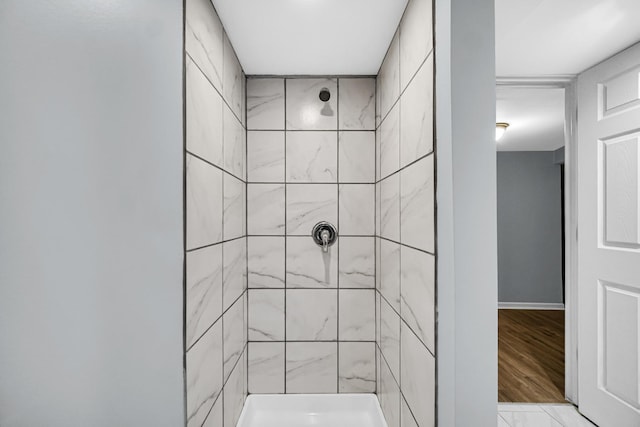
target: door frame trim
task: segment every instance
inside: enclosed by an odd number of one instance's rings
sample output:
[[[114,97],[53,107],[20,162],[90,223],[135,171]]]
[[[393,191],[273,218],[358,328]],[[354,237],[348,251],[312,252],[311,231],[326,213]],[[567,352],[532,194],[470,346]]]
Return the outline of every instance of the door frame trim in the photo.
[[[565,90],[565,198],[564,202],[565,206],[565,305],[565,398],[578,406],[578,253],[578,230],[577,157],[577,75],[559,75],[557,76],[534,76],[516,77],[502,76],[496,77],[496,86],[505,87],[534,88],[560,88]]]

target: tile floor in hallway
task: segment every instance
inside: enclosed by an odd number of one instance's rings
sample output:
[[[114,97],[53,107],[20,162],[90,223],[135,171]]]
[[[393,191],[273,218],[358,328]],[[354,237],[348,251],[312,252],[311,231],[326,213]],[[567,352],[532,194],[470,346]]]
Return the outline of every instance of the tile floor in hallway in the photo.
[[[594,427],[595,425],[580,415],[574,406],[569,404],[564,404],[560,405],[556,404],[551,405],[545,404],[540,405],[534,404],[520,404],[502,403],[498,405],[498,414],[497,427]]]

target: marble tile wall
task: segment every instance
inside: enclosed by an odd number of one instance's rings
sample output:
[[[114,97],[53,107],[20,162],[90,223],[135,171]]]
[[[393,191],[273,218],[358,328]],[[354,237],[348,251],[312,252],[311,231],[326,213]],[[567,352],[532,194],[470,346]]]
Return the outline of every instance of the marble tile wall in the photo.
[[[186,96],[186,332],[187,426],[235,427],[247,393],[247,302],[246,163],[245,76],[210,0],[187,0],[185,38]]]
[[[375,208],[376,286],[376,313],[377,391],[383,411],[389,427],[430,427],[435,425],[435,313],[434,167],[435,157],[433,150],[433,77],[432,0],[410,0],[378,75],[376,97],[376,204]]]
[[[249,305],[248,388],[250,393],[329,393],[374,392],[376,388],[375,348],[375,78],[313,78],[248,78],[247,83],[247,115],[248,301]],[[310,237],[312,227],[322,219],[333,223],[339,230],[339,240],[325,255]],[[322,88],[330,90],[331,98],[326,104],[318,98]]]

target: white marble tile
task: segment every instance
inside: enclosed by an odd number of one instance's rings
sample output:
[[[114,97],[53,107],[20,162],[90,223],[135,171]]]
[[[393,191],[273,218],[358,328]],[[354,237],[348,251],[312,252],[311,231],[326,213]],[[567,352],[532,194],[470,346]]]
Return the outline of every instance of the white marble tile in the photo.
[[[234,239],[245,235],[246,213],[245,205],[246,201],[245,189],[246,185],[241,181],[229,174],[223,173],[224,193],[223,229],[223,236],[224,240]]]
[[[400,103],[397,103],[381,124],[380,128],[380,141],[379,146],[380,150],[380,178],[386,177],[399,170],[400,166]]]
[[[594,427],[595,425],[581,415],[573,405],[541,405],[541,408],[564,427]]]
[[[435,376],[435,359],[412,332],[411,332],[403,322],[401,334],[401,378],[402,392],[419,426],[429,426],[435,424],[435,393],[436,389]]]
[[[400,55],[399,48],[399,35],[397,31],[391,43],[378,75],[377,82],[377,95],[380,97],[378,110],[382,120],[400,95],[400,80],[399,59]]]
[[[305,132],[295,131],[286,133],[286,176],[287,182],[295,183],[316,182],[337,182],[338,171],[337,144],[337,132],[316,131]]]
[[[339,332],[338,339],[341,341],[375,341],[375,292],[372,288],[371,290],[339,290]]]
[[[380,292],[396,311],[400,312],[400,282],[401,278],[400,263],[400,245],[386,240],[381,239],[380,246],[380,256],[379,260],[380,268]]]
[[[339,365],[338,369],[339,377],[339,393],[371,393],[375,392],[376,385],[375,368],[375,343],[339,342]]]
[[[382,299],[379,292],[376,292],[375,296],[376,298],[376,320],[375,318],[376,326],[376,343],[378,346],[381,341],[381,301]]]
[[[376,146],[375,161],[375,168],[376,182],[380,180],[381,176],[381,130],[379,126],[375,132],[375,142]]]
[[[337,343],[311,342],[303,343],[286,343],[286,388],[288,393],[336,393],[338,388],[337,385]]]
[[[510,427],[504,419],[498,414],[497,419],[497,427]]]
[[[189,57],[186,57],[186,143],[188,151],[218,166],[223,167],[223,101],[218,93]]]
[[[500,412],[500,415],[510,427],[563,427],[561,424],[545,412]]]
[[[223,363],[222,344],[222,321],[217,321],[206,333],[187,353],[186,357],[187,371],[187,426],[201,426],[206,416],[222,389],[223,381],[221,368]]]
[[[241,124],[225,104],[224,109],[224,146],[223,150],[224,158],[224,169],[228,172],[241,179],[245,179],[245,167],[246,157],[245,153],[246,147],[246,134]]]
[[[210,412],[205,421],[202,427],[223,427],[223,397],[219,396]]]
[[[277,343],[256,343],[250,342],[248,346],[249,366],[248,386],[249,392],[254,394],[263,393],[271,394],[280,393],[284,393],[285,375],[285,343],[281,342]]]
[[[295,78],[286,80],[286,126],[288,130],[337,130],[337,117],[338,113],[337,108],[338,103],[337,84],[337,80],[325,78],[315,79],[301,79]],[[331,97],[328,102],[322,102],[319,98],[319,93],[324,87],[330,91]]]
[[[375,132],[371,131],[348,131],[350,132],[339,132],[338,165],[339,163],[339,182],[344,183],[373,183],[375,180]]]
[[[327,253],[323,252],[321,247],[316,244],[310,236],[287,237],[286,284],[286,288],[336,288],[338,284],[338,267],[337,263],[338,259],[338,247],[340,243],[340,239],[334,245],[330,247]]]
[[[247,128],[259,130],[283,130],[285,127],[285,114],[284,79],[280,78],[249,78],[247,82]]]
[[[383,358],[378,358],[381,359],[380,363],[379,388],[380,386],[379,398],[381,407],[386,421],[389,427],[400,427],[400,403],[401,397],[400,390],[397,383],[393,377],[388,365]]]
[[[375,187],[375,216],[375,235],[380,237],[381,233],[381,184],[376,182]]]
[[[433,151],[433,60],[429,59],[424,64],[401,98],[401,127],[402,131],[400,137],[400,166],[403,167]]]
[[[408,404],[404,398],[401,398],[401,427],[419,427],[415,420],[411,411]]]
[[[237,118],[241,121],[243,117],[243,99],[245,82],[241,67],[231,44],[225,33],[224,42],[224,72],[223,93],[225,99]]]
[[[246,269],[247,265],[246,238],[243,238],[223,243],[223,310],[226,310],[244,291],[247,287],[247,277]]]
[[[224,358],[224,378],[227,379],[236,363],[241,355],[246,342],[245,337],[246,325],[244,321],[246,306],[245,296],[239,299],[224,313],[223,318],[224,346],[223,344]]]
[[[247,167],[248,179],[249,182],[285,182],[285,135],[283,131],[249,131],[247,134],[247,159],[248,163]]]
[[[285,237],[248,237],[248,284],[249,288],[285,288]]]
[[[376,82],[375,78],[342,78],[338,80],[339,88],[339,129],[352,130],[371,130],[375,129],[375,88]]]
[[[222,314],[222,245],[215,245],[187,253],[186,258],[186,336],[187,347],[191,346]]]
[[[380,236],[395,241],[400,241],[400,174],[395,174],[381,181],[380,186]]]
[[[291,341],[328,341],[337,339],[337,313],[338,297],[337,290],[325,289],[286,289],[286,340]]]
[[[223,191],[222,172],[218,169],[195,157],[187,154],[187,195],[186,199],[187,229],[187,249],[193,249],[222,241],[222,213]]]
[[[417,70],[431,50],[433,45],[432,34],[433,25],[432,16],[432,0],[411,0],[408,5],[402,20],[400,28],[400,51],[401,89],[405,88]]]
[[[433,154],[401,171],[401,210],[400,215],[401,243],[420,249],[434,253],[434,219],[435,215],[434,198],[434,177]]]
[[[313,226],[320,221],[327,221],[333,224],[337,227],[338,205],[338,184],[287,184],[287,235],[293,235],[310,236]]]
[[[435,257],[431,255],[405,246],[401,246],[401,309],[400,314],[405,321],[431,351],[435,352]]]
[[[248,234],[253,235],[284,235],[285,231],[285,184],[248,184],[247,189],[248,194],[247,198]]]
[[[210,1],[208,0],[187,0],[186,7],[185,47],[187,52],[194,60],[204,72],[208,78],[219,91],[222,91],[223,68],[223,35],[224,31],[221,23]]]
[[[381,240],[378,236],[375,239],[375,260],[376,258],[375,267],[375,288],[379,290],[381,282],[381,249],[380,251],[381,244]]]
[[[498,403],[498,412],[543,412],[542,408],[539,404],[527,403]]]
[[[362,235],[373,236],[375,232],[375,184],[340,184],[339,189],[339,215],[340,233],[343,235]]]
[[[400,328],[401,320],[399,316],[383,298],[381,302],[380,321],[380,341],[379,343],[381,351],[394,377],[399,381],[400,379]]]
[[[375,241],[373,237],[339,237],[339,287],[344,288],[375,288]]]
[[[240,360],[233,370],[224,388],[224,426],[236,426],[238,420],[240,416],[246,397],[246,377],[247,379],[246,364],[243,360]]]
[[[285,292],[283,289],[279,290],[270,289],[266,290],[260,289],[253,289],[248,291],[249,297],[249,325],[248,332],[249,340],[256,341],[283,341],[285,337]]]

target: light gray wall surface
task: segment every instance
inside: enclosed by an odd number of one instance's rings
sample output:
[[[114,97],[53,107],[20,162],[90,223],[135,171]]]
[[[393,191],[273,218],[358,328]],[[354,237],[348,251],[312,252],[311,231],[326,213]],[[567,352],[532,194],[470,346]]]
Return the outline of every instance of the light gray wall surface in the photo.
[[[554,151],[541,151],[537,152],[497,152],[498,178],[498,264],[499,302],[546,303],[562,303],[562,246],[561,173],[560,166],[554,163]]]
[[[183,252],[182,0],[155,0],[94,2],[74,1],[63,2],[6,0],[0,3],[0,147],[0,425],[4,427],[30,426],[179,426],[184,424],[183,325]]]

